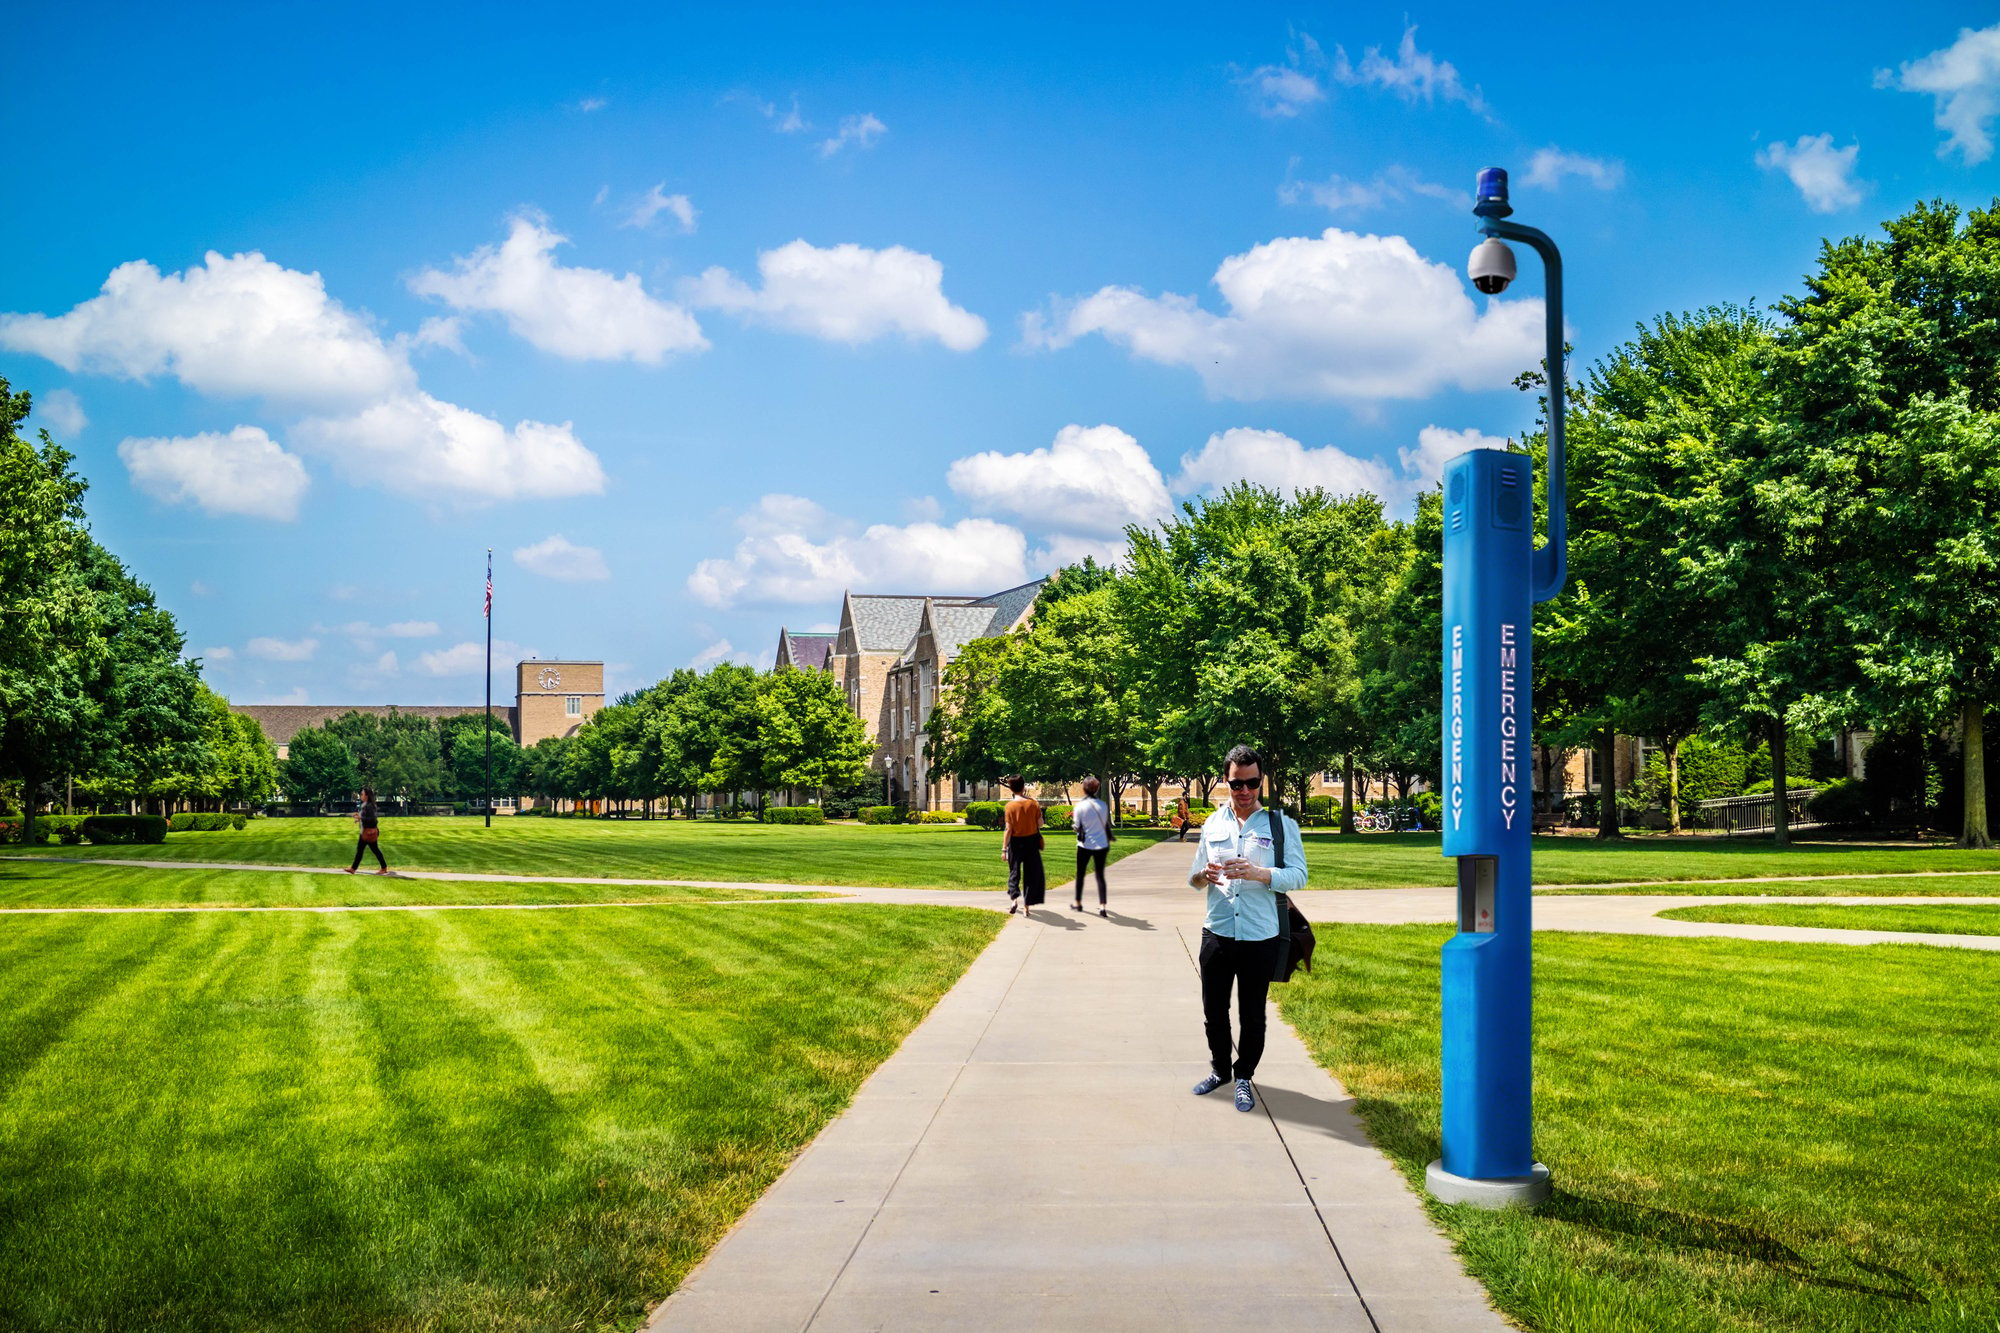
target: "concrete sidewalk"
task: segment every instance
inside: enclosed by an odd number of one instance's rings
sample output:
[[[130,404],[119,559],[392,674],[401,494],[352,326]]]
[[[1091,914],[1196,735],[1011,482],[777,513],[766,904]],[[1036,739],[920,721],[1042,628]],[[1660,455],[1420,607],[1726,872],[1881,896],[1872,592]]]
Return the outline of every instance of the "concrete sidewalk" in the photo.
[[[1238,1114],[1224,1091],[1198,1100],[1188,1090],[1206,1069],[1193,950],[1199,935],[1200,894],[1183,886],[1189,849],[1165,844],[1122,860],[1111,869],[1113,919],[1072,913],[1065,883],[1027,923],[1015,918],[927,1019],[649,1322],[648,1330],[1085,1329],[1433,1330],[1472,1333],[1506,1327],[1427,1221],[1416,1197],[1363,1133],[1347,1096],[1274,1013],[1255,1114]]]
[[[1738,904],[1865,905],[2000,905],[2000,897],[1943,896],[1659,895],[1535,895],[1532,906],[1535,931],[1570,931],[1853,945],[1909,943],[1979,950],[2000,950],[2000,936],[1966,935],[1734,923],[1713,923],[1661,918],[1658,913],[1681,907],[1714,907]],[[1451,923],[1456,917],[1456,891],[1450,887],[1337,891],[1309,891],[1296,895],[1301,909],[1311,920],[1357,924]]]

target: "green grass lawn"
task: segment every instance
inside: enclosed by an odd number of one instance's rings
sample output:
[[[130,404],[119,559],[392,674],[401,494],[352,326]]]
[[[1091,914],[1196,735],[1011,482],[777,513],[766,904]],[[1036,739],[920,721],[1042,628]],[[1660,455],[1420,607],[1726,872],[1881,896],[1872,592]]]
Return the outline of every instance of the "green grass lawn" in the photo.
[[[832,895],[810,890],[766,891],[709,887],[640,887],[588,884],[439,881],[358,874],[354,876],[277,871],[219,871],[135,867],[106,863],[0,863],[0,908],[114,906],[247,906],[314,907],[331,906],[600,903],[687,903],[827,897]]]
[[[752,822],[577,820],[505,817],[487,829],[480,818],[384,818],[381,845],[392,867],[522,875],[705,880],[898,887],[1005,888],[999,833],[957,826],[763,825]],[[279,818],[255,820],[243,830],[174,833],[158,846],[36,848],[36,854],[95,860],[175,860],[266,865],[347,865],[352,861],[356,827],[345,818]],[[1052,832],[1046,857],[1052,880],[1073,874],[1073,838]],[[1112,849],[1113,861],[1168,835],[1162,830],[1122,830]]]
[[[859,905],[773,909],[612,908],[586,913],[436,913],[13,917],[0,934],[0,1327],[22,1330],[632,1330],[890,1052],[999,928],[1001,917],[967,909]]]
[[[1726,878],[1774,875],[1820,875],[1988,870],[2000,876],[2000,851],[1976,851],[1945,847],[1905,847],[1803,842],[1780,852],[1767,839],[1637,838],[1600,843],[1592,839],[1546,835],[1533,838],[1535,883],[1545,885],[1578,885],[1610,882]],[[1455,869],[1441,854],[1438,834],[1360,834],[1349,836],[1314,833],[1304,840],[1313,889],[1443,886],[1454,882]],[[1729,890],[1751,894],[1755,887]]]
[[[1734,923],[1953,934],[2000,935],[2000,905],[1969,904],[1959,905],[1722,904],[1666,910],[1659,915],[1669,918],[1701,922]]]
[[[1553,933],[1536,935],[1536,1152],[1554,1171],[1555,1196],[1533,1215],[1428,1205],[1502,1309],[1536,1333],[1706,1333],[1710,1330],[1969,1333],[2000,1326],[2000,1160],[1989,1150],[2000,1111],[2000,1049],[1991,1039],[2000,957],[1920,946],[1846,947]],[[1437,984],[1442,927],[1320,926],[1320,957],[1339,961],[1279,989],[1284,1014],[1353,1093],[1372,1135],[1420,1190],[1424,1165],[1439,1154]]]

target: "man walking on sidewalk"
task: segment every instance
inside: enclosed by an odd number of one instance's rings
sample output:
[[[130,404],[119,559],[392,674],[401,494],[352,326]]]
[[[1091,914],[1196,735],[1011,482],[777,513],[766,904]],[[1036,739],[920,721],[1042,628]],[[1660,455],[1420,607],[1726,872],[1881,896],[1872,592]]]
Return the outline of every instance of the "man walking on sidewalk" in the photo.
[[[1275,808],[1261,810],[1259,796],[1264,777],[1259,752],[1240,744],[1228,752],[1225,769],[1231,800],[1207,819],[1188,879],[1191,887],[1206,887],[1207,907],[1198,959],[1212,1072],[1192,1089],[1196,1095],[1207,1095],[1234,1077],[1236,1109],[1247,1113],[1255,1108],[1252,1080],[1266,1041],[1266,996],[1281,953],[1278,895],[1303,888],[1308,875],[1298,826]],[[1240,1030],[1233,1063],[1229,1004],[1232,987],[1236,993]],[[1284,850],[1283,869],[1278,868],[1277,846]]]

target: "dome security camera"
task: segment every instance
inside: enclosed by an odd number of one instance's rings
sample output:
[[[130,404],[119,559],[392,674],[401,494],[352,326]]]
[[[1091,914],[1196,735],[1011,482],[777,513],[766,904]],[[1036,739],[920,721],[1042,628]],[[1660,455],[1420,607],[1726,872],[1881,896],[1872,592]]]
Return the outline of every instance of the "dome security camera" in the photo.
[[[1515,257],[1510,247],[1499,239],[1489,238],[1474,249],[1468,261],[1468,273],[1475,287],[1484,294],[1496,295],[1504,291],[1516,277],[1517,270]]]

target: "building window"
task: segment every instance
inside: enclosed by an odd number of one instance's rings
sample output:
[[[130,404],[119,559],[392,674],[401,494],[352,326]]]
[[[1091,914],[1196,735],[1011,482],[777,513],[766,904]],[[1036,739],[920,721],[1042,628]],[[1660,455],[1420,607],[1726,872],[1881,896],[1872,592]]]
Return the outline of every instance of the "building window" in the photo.
[[[566,715],[570,717],[580,717],[582,712],[582,701],[580,696],[567,696],[565,703]]]

